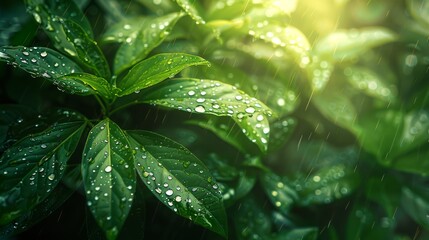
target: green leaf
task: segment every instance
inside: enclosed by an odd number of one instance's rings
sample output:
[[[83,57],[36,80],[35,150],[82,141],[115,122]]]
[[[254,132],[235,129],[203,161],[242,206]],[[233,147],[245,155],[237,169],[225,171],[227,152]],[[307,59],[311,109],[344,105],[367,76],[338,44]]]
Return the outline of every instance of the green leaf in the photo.
[[[173,13],[165,16],[154,18],[146,18],[140,19],[139,24],[140,29],[136,32],[131,32],[126,38],[118,50],[114,62],[115,74],[117,75],[126,69],[141,61],[156,47],[165,39],[172,30],[175,24],[182,15],[178,13]],[[132,25],[124,24],[121,28],[127,28]]]
[[[297,240],[295,239],[304,240],[316,240],[318,237],[318,229],[316,228],[297,228],[295,229],[289,230],[285,230],[275,234],[270,238],[273,240]]]
[[[136,184],[135,173],[132,160],[133,154],[129,146],[127,138],[119,126],[110,120],[105,119],[92,128],[90,132],[84,149],[82,163],[82,174],[84,186],[86,192],[87,204],[98,224],[105,232],[108,239],[115,239],[123,225],[131,207]]]
[[[239,206],[234,213],[234,221],[236,230],[237,238],[241,240],[254,239],[268,239],[268,235],[271,233],[272,223],[270,218],[266,211],[262,208],[263,205],[257,202],[254,196],[243,199]]]
[[[50,81],[54,81],[55,79],[68,74],[82,72],[82,70],[72,61],[61,54],[49,48],[37,47],[2,47],[0,50],[0,61],[4,61],[20,68],[28,72],[33,76],[38,77],[42,77]]]
[[[6,223],[12,220],[26,212],[45,199],[56,186],[64,174],[67,162],[74,151],[80,139],[82,133],[86,125],[83,121],[56,123],[43,132],[25,137],[6,150],[0,159],[0,180],[2,183],[0,187],[0,224]]]
[[[72,73],[58,78],[57,84],[58,88],[59,88],[70,93],[84,96],[91,95],[99,95],[106,99],[110,99],[114,97],[110,89],[110,84],[106,79],[99,77],[86,73]]]
[[[310,48],[310,44],[305,35],[298,29],[292,26],[283,27],[283,26],[272,24],[268,25],[266,20],[260,28],[260,23],[256,24],[253,24],[249,27],[248,34],[254,37],[262,40],[273,45],[273,46],[285,49],[289,53],[292,55],[298,65],[303,68],[307,66],[310,62],[309,52]]]
[[[359,129],[357,132],[358,139],[362,147],[367,151],[375,155],[380,163],[386,166],[394,167],[395,164],[411,167],[413,163],[400,162],[408,159],[407,156],[400,156],[406,154],[410,151],[419,147],[425,142],[427,142],[428,136],[427,130],[429,127],[429,112],[426,110],[419,110],[406,113],[401,111],[389,110],[387,111],[379,111],[363,118],[359,122]],[[409,153],[410,161],[418,161],[418,154],[413,156],[413,153]],[[399,157],[399,160],[394,159]],[[423,167],[421,170],[425,171]]]
[[[338,88],[336,91],[327,91],[320,92],[316,94],[312,97],[311,101],[324,116],[332,122],[342,127],[352,131],[356,128],[357,112],[354,106],[349,97],[342,93]],[[330,93],[335,92],[335,94]]]
[[[55,15],[64,19],[68,19],[78,24],[88,35],[92,37],[93,35],[91,27],[87,19],[83,13],[75,2],[76,1],[64,0],[24,0],[27,6],[27,10],[32,13],[37,22],[41,23],[48,35],[52,34],[53,27],[49,24],[56,24],[49,21],[49,18],[43,18],[44,16],[40,12],[40,8],[45,7],[49,10],[51,16]]]
[[[419,21],[425,25],[425,27],[429,26],[429,16],[428,12],[429,8],[429,1],[425,0],[407,0],[406,3],[407,3],[407,7],[409,11],[414,18]]]
[[[369,49],[376,47],[395,41],[397,38],[396,34],[386,28],[378,27],[367,27],[367,28],[343,30],[339,30],[326,36],[317,42],[313,50],[316,55],[337,61],[342,61],[351,59],[358,56]]]
[[[429,229],[429,220],[428,216],[429,210],[429,195],[426,187],[414,188],[408,188],[404,187],[402,191],[401,205],[411,218],[419,224],[426,229]]]
[[[122,90],[118,95],[120,96],[124,96],[140,90],[154,85],[178,73],[185,68],[196,65],[209,65],[209,62],[200,57],[181,53],[165,53],[163,54],[158,54],[143,61],[134,66],[127,74],[124,78],[117,83],[118,88]]]
[[[198,2],[192,1],[192,3],[188,0],[175,0],[176,3],[194,20],[196,24],[203,24],[207,23],[205,21],[199,12],[196,6],[194,6],[198,4]]]
[[[281,210],[282,213],[288,213],[293,203],[298,200],[298,196],[294,189],[290,188],[290,183],[284,179],[282,179],[278,176],[273,173],[267,173],[260,177],[263,188],[272,204],[276,207]]]
[[[73,46],[75,50],[73,54],[70,51],[69,54],[73,55],[77,55],[78,59],[95,74],[106,79],[110,79],[110,71],[109,66],[105,57],[95,41],[76,23],[67,19],[58,19],[61,25],[65,32],[67,39]]]
[[[245,135],[253,142],[257,144],[262,151],[266,151],[268,142],[270,129],[268,119],[272,115],[271,110],[258,100],[249,96],[235,87],[227,84],[212,80],[188,79],[174,79],[167,80],[145,91],[142,96],[138,101],[167,107],[189,112],[203,114],[209,114],[219,116],[231,116],[240,127]]]
[[[306,72],[311,84],[312,90],[317,93],[323,91],[330,79],[334,69],[334,64],[330,61],[325,60],[315,56],[313,56],[311,62],[305,69]]]
[[[417,174],[419,174],[423,176],[428,176],[429,174],[429,150],[425,149],[420,149],[422,150],[415,151],[411,153],[404,155],[394,159],[391,165],[392,168],[402,171]]]
[[[32,209],[10,223],[4,226],[0,226],[0,235],[3,237],[15,235],[28,229],[45,218],[51,214],[61,206],[72,194],[75,191],[59,184],[49,195],[47,198],[46,198]]]
[[[374,97],[387,102],[391,102],[395,100],[397,91],[393,85],[388,85],[383,81],[382,77],[377,74],[369,69],[365,68],[357,67],[349,67],[344,70],[345,76],[351,85],[369,95],[370,96]]]
[[[219,187],[203,163],[185,148],[177,143],[167,138],[151,132],[143,131],[127,131],[132,148],[136,151],[135,164],[138,173],[146,185],[150,190],[161,202],[181,216],[188,218],[194,222],[223,236],[227,236],[227,225],[225,212],[222,201],[222,197],[218,189]]]

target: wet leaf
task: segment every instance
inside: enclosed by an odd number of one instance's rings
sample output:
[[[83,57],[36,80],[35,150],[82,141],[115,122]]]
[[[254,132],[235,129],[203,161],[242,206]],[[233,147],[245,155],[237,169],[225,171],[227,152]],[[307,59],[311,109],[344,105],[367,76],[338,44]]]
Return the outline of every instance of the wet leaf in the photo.
[[[429,1],[425,0],[408,0],[406,1],[408,9],[412,16],[419,21],[427,26],[429,25],[429,16],[428,12],[429,8]]]
[[[304,68],[309,64],[311,60],[309,56],[310,44],[305,35],[298,29],[294,27],[290,26],[285,27],[278,25],[269,25],[267,20],[262,23],[255,24],[249,27],[248,34],[256,38],[272,44],[273,46],[282,48],[292,55],[299,66]]]
[[[45,199],[56,186],[64,174],[66,167],[66,163],[74,151],[79,141],[86,124],[82,121],[66,122],[54,124],[46,130],[36,134],[28,135],[7,149],[0,159],[0,180],[2,183],[0,187],[0,224],[7,223],[23,214]]]
[[[72,55],[76,55],[80,62],[90,69],[95,74],[106,79],[110,80],[110,71],[109,66],[105,57],[101,50],[98,46],[96,42],[76,23],[67,19],[59,19],[59,21],[63,29],[64,29],[67,40],[72,44],[75,50],[73,54],[70,52],[68,53]]]
[[[82,173],[83,181],[86,193],[87,204],[98,224],[105,232],[108,239],[115,239],[122,227],[130,210],[132,203],[136,185],[135,173],[132,160],[133,154],[129,146],[128,140],[122,130],[115,123],[106,118],[91,129],[84,149],[82,163]]]
[[[175,0],[176,3],[194,20],[196,24],[203,24],[207,23],[205,21],[199,12],[196,6],[194,6],[198,4],[198,2],[192,1],[192,3],[188,0]]]
[[[376,213],[376,209],[370,207],[369,204],[365,204],[358,202],[353,207],[346,221],[347,222],[345,239],[395,239],[393,236],[393,231],[392,229],[394,225],[392,217],[382,217]]]
[[[32,13],[37,22],[41,23],[45,31],[49,32],[53,31],[49,18],[43,18],[43,16],[39,15],[41,10],[42,6],[47,8],[51,14],[51,16],[55,15],[64,19],[68,19],[74,22],[80,26],[89,36],[93,37],[92,29],[87,19],[76,3],[76,1],[62,0],[24,0],[27,6],[27,10]]]
[[[289,230],[285,230],[275,234],[270,238],[273,240],[297,240],[295,239],[304,240],[316,240],[318,237],[318,229],[316,228],[297,228],[295,229]]]
[[[305,68],[305,70],[310,81],[312,89],[315,92],[320,92],[324,90],[330,79],[334,69],[334,65],[335,64],[330,61],[325,60],[315,56],[313,56],[312,59],[311,63]]]
[[[426,229],[429,229],[429,220],[428,216],[429,210],[429,195],[427,191],[426,187],[414,188],[410,188],[404,187],[402,191],[401,205],[411,218],[419,224]]]
[[[236,228],[237,239],[245,240],[250,239],[258,240],[267,239],[271,231],[272,225],[271,219],[267,213],[261,208],[263,205],[256,202],[255,198],[245,198],[241,203],[235,212],[234,217],[235,228]]]
[[[298,200],[298,196],[294,189],[288,185],[292,185],[285,179],[283,179],[273,173],[265,173],[260,179],[265,192],[268,197],[273,205],[279,209],[284,214],[288,213],[290,209],[294,202]]]
[[[189,112],[203,114],[209,114],[219,116],[231,116],[240,127],[245,135],[253,142],[257,144],[262,151],[266,151],[268,142],[270,129],[268,119],[272,115],[271,110],[258,100],[247,95],[233,86],[212,80],[192,79],[174,79],[167,80],[145,91],[142,96],[138,101],[141,102],[154,104]]]
[[[131,32],[125,35],[125,39],[122,43],[117,52],[114,62],[115,74],[117,75],[123,71],[144,59],[147,55],[165,39],[172,30],[175,24],[182,15],[178,13],[173,13],[165,16],[153,18],[142,18],[138,23],[139,30]],[[122,23],[122,28],[133,28],[132,25],[126,23]],[[121,31],[119,34],[124,35]]]
[[[28,212],[6,225],[0,227],[0,235],[4,237],[15,235],[28,229],[45,218],[51,214],[61,206],[72,194],[75,191],[59,184],[44,200],[33,208]]]
[[[22,69],[37,77],[42,77],[50,81],[54,81],[55,79],[68,74],[82,72],[82,70],[72,61],[54,50],[48,48],[38,47],[2,47],[0,50],[0,61],[4,61]]]
[[[391,85],[386,84],[382,77],[377,74],[369,69],[365,68],[357,67],[347,67],[344,71],[346,78],[352,86],[362,91],[370,96],[374,97],[387,102],[393,102],[396,98],[396,89]]]
[[[366,27],[368,28],[339,30],[326,36],[318,41],[314,47],[313,51],[316,55],[337,61],[349,60],[358,56],[369,49],[376,47],[395,41],[397,38],[396,34],[388,29],[380,27]]]
[[[391,165],[391,167],[398,170],[422,175],[423,176],[428,176],[429,174],[429,150],[425,149],[421,149],[394,159]]]
[[[349,97],[344,94],[338,89],[335,91],[325,91],[314,95],[311,101],[324,116],[328,119],[335,124],[352,131],[356,128],[357,111],[354,106]]]
[[[106,79],[99,77],[86,73],[72,73],[59,78],[56,85],[61,89],[70,93],[84,96],[91,95],[99,95],[106,99],[110,99],[114,97],[110,89],[110,85]]]
[[[135,167],[142,180],[153,194],[164,204],[178,214],[190,220],[223,236],[227,236],[227,229],[226,216],[222,201],[222,197],[219,191],[219,187],[203,163],[185,148],[177,143],[165,137],[151,132],[143,131],[127,131],[132,148],[136,151],[135,162]]]
[[[122,80],[117,83],[118,88],[122,90],[118,95],[120,96],[124,96],[140,90],[154,85],[178,73],[185,68],[196,65],[210,65],[207,61],[200,57],[181,53],[166,53],[162,54],[159,54],[144,60],[133,67]]]

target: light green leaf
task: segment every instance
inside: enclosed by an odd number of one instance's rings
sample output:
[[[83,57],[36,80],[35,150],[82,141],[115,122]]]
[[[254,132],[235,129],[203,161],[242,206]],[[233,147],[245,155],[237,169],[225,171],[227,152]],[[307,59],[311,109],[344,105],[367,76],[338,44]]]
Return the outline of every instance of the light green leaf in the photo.
[[[298,65],[303,68],[309,64],[311,60],[309,54],[310,44],[305,35],[298,29],[294,27],[290,26],[285,27],[278,25],[269,25],[266,20],[261,27],[260,23],[251,25],[248,30],[248,34],[254,37],[262,40],[273,45],[273,46],[285,49],[287,53],[290,53],[293,57]]]
[[[260,101],[247,95],[233,86],[212,80],[192,79],[174,79],[167,80],[145,91],[142,96],[138,101],[167,107],[189,112],[203,114],[209,114],[219,116],[229,116],[233,118],[240,127],[245,135],[253,142],[257,144],[262,151],[266,151],[268,142],[270,129],[268,119],[272,114],[271,110]]]
[[[194,222],[223,236],[227,236],[227,228],[225,212],[222,201],[222,197],[218,189],[219,187],[203,163],[185,148],[179,144],[165,137],[151,132],[143,131],[129,131],[128,134],[131,145],[136,152],[136,158],[135,166],[139,175],[150,190],[161,202],[181,216],[188,218]]]
[[[330,79],[334,69],[334,63],[331,62],[320,58],[316,56],[313,56],[311,62],[305,69],[306,72],[311,84],[312,90],[317,93],[323,91]]]
[[[45,199],[55,187],[61,179],[65,171],[67,162],[73,153],[80,139],[82,133],[86,125],[84,121],[74,121],[54,124],[45,131],[27,136],[22,139],[6,150],[0,159],[0,183],[0,224],[7,223],[23,214]]]
[[[110,85],[106,79],[99,77],[86,73],[72,73],[58,78],[57,85],[59,88],[70,93],[84,96],[91,95],[99,95],[106,99],[110,99],[114,97],[110,89]]]
[[[115,239],[123,225],[131,207],[136,184],[135,173],[133,166],[133,154],[129,146],[128,140],[122,130],[115,123],[106,118],[91,129],[84,149],[82,163],[82,173],[83,181],[86,193],[87,204],[98,224],[105,232],[108,239]]]
[[[358,56],[369,49],[376,47],[395,41],[397,38],[396,34],[386,28],[378,27],[366,27],[368,28],[339,30],[324,37],[317,42],[313,50],[316,55],[337,61],[344,61]]]
[[[132,68],[122,80],[118,81],[117,85],[120,90],[123,90],[117,95],[124,96],[140,90],[154,85],[178,73],[185,68],[196,65],[209,65],[209,62],[200,57],[192,55],[180,53],[166,53],[162,54],[158,54],[139,63]]]
[[[294,189],[289,186],[290,184],[286,179],[282,179],[278,176],[273,173],[266,173],[260,178],[263,188],[272,204],[279,209],[285,214],[289,212],[289,210],[294,202],[298,200],[298,196]]]
[[[37,47],[2,47],[0,50],[0,61],[4,61],[20,68],[34,76],[39,77],[43,77],[49,81],[53,81],[57,78],[72,73],[82,72],[82,70],[72,61],[61,54],[49,48]]]
[[[203,24],[207,23],[205,21],[199,12],[196,6],[194,5],[198,4],[198,2],[192,1],[192,3],[188,0],[175,0],[176,3],[194,20],[196,24]]]
[[[165,39],[172,30],[175,24],[182,15],[178,13],[173,13],[165,16],[153,18],[151,17],[140,19],[139,24],[140,30],[131,32],[127,35],[125,40],[119,48],[116,54],[114,62],[115,74],[117,75],[123,71],[144,59],[147,55]],[[121,26],[124,28],[133,27],[129,24],[126,24]]]
[[[389,86],[383,81],[382,77],[377,74],[369,69],[365,68],[357,67],[349,67],[344,70],[345,76],[351,85],[360,90],[371,96],[375,97],[379,99],[387,102],[391,102],[395,100],[397,91],[393,85]]]
[[[296,239],[303,240],[315,240],[318,238],[318,234],[319,230],[316,228],[295,228],[297,229],[288,230],[284,230],[280,232],[273,235],[270,239],[275,240],[298,240]]]
[[[67,19],[58,19],[61,25],[65,32],[68,41],[74,46],[75,52],[68,52],[70,55],[75,56],[87,67],[94,73],[98,76],[102,77],[106,79],[110,79],[110,71],[109,66],[105,57],[101,50],[98,46],[96,42],[76,23]]]
[[[429,1],[425,0],[407,0],[406,2],[409,11],[413,17],[425,25],[426,27],[429,26],[429,13],[428,15],[429,7]]]

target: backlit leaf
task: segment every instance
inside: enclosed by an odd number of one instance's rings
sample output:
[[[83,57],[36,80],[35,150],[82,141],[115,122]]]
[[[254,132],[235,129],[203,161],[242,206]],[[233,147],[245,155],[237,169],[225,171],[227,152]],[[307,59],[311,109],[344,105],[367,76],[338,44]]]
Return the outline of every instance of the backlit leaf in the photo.
[[[54,124],[46,130],[36,134],[28,135],[7,149],[0,159],[0,180],[2,183],[0,187],[0,224],[6,223],[12,220],[26,212],[45,199],[55,187],[62,177],[65,171],[67,162],[74,151],[80,139],[82,133],[86,125],[84,121],[76,121],[74,122],[66,122]]]
[[[245,135],[253,142],[257,144],[262,151],[266,151],[268,142],[270,129],[268,119],[272,114],[271,110],[258,100],[249,96],[235,87],[224,83],[212,80],[192,79],[174,79],[167,80],[145,91],[142,96],[138,101],[167,107],[189,112],[203,114],[209,114],[219,116],[229,116],[233,118],[240,127]]]
[[[129,28],[138,31],[133,31],[124,36],[125,38],[118,50],[114,62],[115,74],[118,74],[142,60],[156,47],[167,37],[177,21],[182,15],[178,13],[173,13],[168,15],[154,18],[150,17],[139,19],[138,24],[139,29],[134,29],[136,24],[121,23],[122,29]],[[123,36],[123,31],[119,33]]]
[[[194,20],[196,24],[203,24],[207,23],[205,21],[194,4],[199,4],[199,3],[195,1],[183,0],[175,0],[178,5]]]
[[[290,186],[288,186],[292,184],[287,181],[272,173],[265,173],[261,178],[261,182],[265,192],[273,205],[278,208],[283,212],[281,213],[287,213],[291,207],[294,202],[298,200],[298,196],[294,189]]]
[[[200,57],[192,55],[180,53],[166,53],[162,54],[159,54],[144,60],[133,67],[122,80],[117,83],[118,88],[122,90],[118,95],[120,96],[124,96],[156,84],[178,73],[185,68],[195,65],[210,65],[207,61]]]
[[[122,130],[115,123],[106,118],[91,129],[84,149],[82,163],[82,173],[83,181],[86,193],[87,204],[98,224],[105,232],[108,239],[115,239],[123,225],[131,207],[136,184],[135,173],[132,160],[133,154],[129,146],[128,140]]]
[[[386,28],[378,27],[366,27],[368,28],[339,30],[326,36],[317,42],[313,50],[316,55],[332,59],[338,61],[348,60],[357,56],[363,52],[378,46],[395,41],[397,38],[396,34]]]
[[[138,173],[143,181],[153,194],[164,204],[178,214],[191,220],[196,223],[217,233],[223,236],[227,236],[227,230],[226,217],[218,184],[216,183],[203,163],[185,148],[177,143],[167,138],[151,132],[143,131],[127,131],[132,148],[136,151],[135,164]]]

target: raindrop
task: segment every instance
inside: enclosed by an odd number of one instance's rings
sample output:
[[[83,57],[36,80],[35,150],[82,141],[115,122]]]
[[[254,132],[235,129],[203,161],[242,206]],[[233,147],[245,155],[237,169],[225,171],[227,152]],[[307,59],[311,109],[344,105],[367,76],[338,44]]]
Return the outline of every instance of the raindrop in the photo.
[[[246,113],[253,114],[255,111],[256,110],[252,107],[249,107],[245,109]]]
[[[105,166],[107,167],[103,170],[108,173],[112,171],[112,167],[109,165],[110,166]]]
[[[182,198],[181,196],[176,196],[175,199],[176,202],[181,202]]]
[[[191,90],[188,92],[189,97],[190,96],[191,96],[195,95],[195,91]]]
[[[46,144],[42,144],[41,147],[42,149],[46,149],[47,147],[47,145]]]
[[[46,57],[48,55],[46,51],[45,51],[41,53],[40,54],[41,57]]]
[[[166,191],[166,195],[169,196],[173,195],[173,190],[170,189]]]
[[[204,106],[200,105],[199,104],[196,108],[195,106],[195,111],[199,113],[204,113],[205,111],[205,110]]]
[[[55,174],[50,174],[48,177],[48,179],[52,181],[53,180],[55,179]]]

